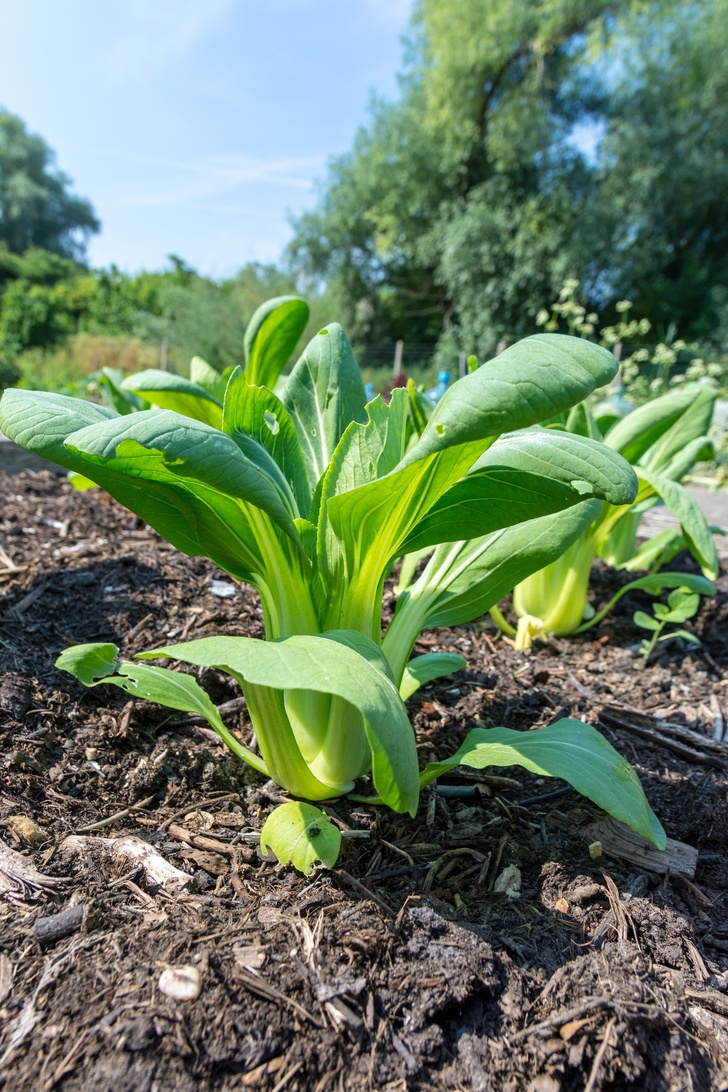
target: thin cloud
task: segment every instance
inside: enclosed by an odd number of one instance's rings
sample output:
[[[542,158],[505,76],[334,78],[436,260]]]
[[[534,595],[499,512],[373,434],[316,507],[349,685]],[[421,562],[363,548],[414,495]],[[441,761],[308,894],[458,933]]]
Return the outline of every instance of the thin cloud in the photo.
[[[234,155],[222,155],[193,161],[176,160],[151,157],[133,157],[141,162],[163,168],[152,192],[128,196],[123,203],[128,206],[184,206],[232,192],[243,186],[260,183],[302,190],[311,190],[315,177],[325,165],[325,156],[297,157],[255,158]]]

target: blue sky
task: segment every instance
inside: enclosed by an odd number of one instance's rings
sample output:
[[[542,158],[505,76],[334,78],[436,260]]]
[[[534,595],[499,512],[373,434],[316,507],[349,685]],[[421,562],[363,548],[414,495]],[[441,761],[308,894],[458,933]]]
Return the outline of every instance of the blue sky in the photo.
[[[328,158],[349,150],[357,127],[366,121],[371,92],[395,98],[402,55],[401,42],[413,0],[0,0],[0,105],[17,114],[56,151],[58,166],[73,178],[75,192],[91,199],[104,227],[91,242],[88,255],[95,266],[114,262],[126,270],[162,268],[167,254],[174,251],[203,273],[222,277],[250,260],[275,261],[292,233],[287,216],[312,206]]]

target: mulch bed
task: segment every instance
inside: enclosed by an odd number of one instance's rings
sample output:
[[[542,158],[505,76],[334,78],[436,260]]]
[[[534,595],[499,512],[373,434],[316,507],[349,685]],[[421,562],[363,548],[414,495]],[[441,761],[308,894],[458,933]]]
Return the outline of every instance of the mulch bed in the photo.
[[[263,859],[253,837],[282,793],[233,759],[203,724],[147,703],[130,703],[114,688],[85,689],[52,666],[60,650],[78,641],[115,641],[127,656],[158,644],[219,633],[262,636],[262,615],[251,590],[237,587],[233,599],[213,594],[212,580],[230,580],[205,560],[183,557],[127,512],[103,496],[75,493],[64,480],[42,471],[0,478],[0,845],[0,879],[20,859],[47,879],[10,882],[0,906],[0,1086],[8,1089],[137,1092],[256,1088],[269,1092],[348,1089],[650,1090],[728,1088],[728,744],[714,742],[728,708],[728,577],[722,575],[717,596],[702,603],[696,626],[701,648],[670,644],[642,671],[631,613],[646,602],[627,597],[617,615],[591,634],[517,654],[486,622],[425,634],[418,651],[459,650],[469,659],[467,671],[422,689],[408,702],[423,762],[450,754],[474,725],[528,729],[566,715],[596,723],[635,766],[668,835],[698,851],[695,875],[657,874],[611,853],[589,855],[599,812],[569,789],[513,769],[449,777],[445,786],[426,791],[416,820],[339,800],[330,813],[350,835],[336,869],[307,878]],[[98,847],[131,835],[184,875],[169,884],[151,882],[138,860],[105,857]],[[232,729],[248,740],[251,726],[231,680],[207,670],[200,677]],[[202,984],[196,1000],[175,1000],[159,987],[162,971],[191,966]],[[624,579],[601,569],[593,589],[603,601]],[[90,839],[68,853],[68,836]]]

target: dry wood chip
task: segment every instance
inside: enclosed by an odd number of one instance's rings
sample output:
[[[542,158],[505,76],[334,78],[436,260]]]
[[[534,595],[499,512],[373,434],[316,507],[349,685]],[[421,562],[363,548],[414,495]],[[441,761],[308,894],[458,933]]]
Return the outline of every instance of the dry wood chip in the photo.
[[[266,1077],[279,1072],[284,1065],[285,1061],[285,1057],[281,1055],[267,1062],[265,1062],[244,1074],[240,1079],[240,1083],[245,1087],[255,1087],[263,1083]]]
[[[8,957],[4,954],[0,952],[0,1003],[1,1005],[10,994],[12,987],[14,972],[13,965]]]
[[[11,897],[16,897],[22,894],[24,888],[28,887],[37,890],[54,890],[60,887],[68,881],[66,877],[51,877],[41,874],[29,860],[0,840],[0,895],[7,893]]]
[[[175,823],[171,823],[168,828],[170,836],[176,840],[197,848],[219,854],[235,854],[235,848],[218,839],[189,831]]]
[[[668,838],[665,850],[660,852],[654,845],[622,823],[610,818],[606,818],[588,826],[585,832],[588,842],[600,841],[605,853],[635,864],[649,872],[664,875],[671,873],[690,878],[694,877],[697,865],[698,853],[696,849],[684,843]]]
[[[259,945],[239,945],[233,948],[233,956],[237,965],[249,970],[256,971],[260,969],[265,964],[267,956],[265,948]]]
[[[169,863],[160,853],[147,843],[136,837],[104,838],[71,835],[66,838],[59,848],[62,853],[97,855],[104,860],[126,867],[141,867],[146,877],[147,883],[173,890],[184,889],[192,883],[192,877]]]
[[[559,1035],[564,1041],[568,1041],[583,1027],[589,1022],[588,1019],[578,1019],[570,1021],[562,1026],[559,1031]]]
[[[67,908],[57,914],[47,917],[40,918],[35,921],[33,927],[36,936],[40,943],[45,946],[53,944],[77,931],[83,924],[85,916],[85,908],[81,905],[76,905]]]
[[[688,987],[685,991],[685,996],[697,1002],[704,1007],[724,1017],[728,1018],[728,997],[727,997],[715,990],[698,991]]]

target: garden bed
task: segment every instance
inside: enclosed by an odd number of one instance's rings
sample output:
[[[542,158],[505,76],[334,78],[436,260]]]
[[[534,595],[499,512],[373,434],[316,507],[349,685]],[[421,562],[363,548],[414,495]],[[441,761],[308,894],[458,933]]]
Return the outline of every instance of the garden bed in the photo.
[[[568,789],[517,770],[453,776],[425,794],[416,820],[339,800],[331,813],[349,831],[337,869],[312,880],[263,860],[252,836],[281,797],[280,790],[234,760],[210,731],[184,715],[126,701],[111,687],[88,691],[52,666],[60,650],[77,641],[115,641],[127,656],[155,645],[221,632],[262,637],[262,617],[252,590],[236,587],[206,560],[185,558],[112,500],[74,492],[64,480],[45,472],[0,478],[0,619],[0,839],[51,882],[15,882],[0,905],[0,1085],[9,1089],[160,1090],[259,1088],[264,1090],[393,1089],[722,1089],[728,1079],[728,744],[714,741],[728,712],[728,577],[722,575],[717,596],[702,603],[695,627],[704,644],[693,651],[671,642],[645,671],[633,648],[641,637],[630,617],[645,600],[627,596],[617,615],[587,635],[517,654],[485,624],[424,633],[417,651],[454,650],[468,657],[467,671],[422,689],[408,702],[422,761],[448,756],[474,725],[528,729],[568,715],[596,724],[634,765],[669,836],[698,852],[695,875],[648,871],[613,853],[596,809]],[[161,886],[148,877],[140,860],[99,853],[126,835],[143,841],[179,872]],[[208,671],[201,680],[241,739],[250,737],[244,706],[227,679]],[[192,966],[202,987],[193,1001],[173,1000],[159,988],[160,974],[168,967]],[[620,574],[601,570],[592,587],[605,600],[621,584]],[[0,855],[0,876],[18,866],[18,856]]]

